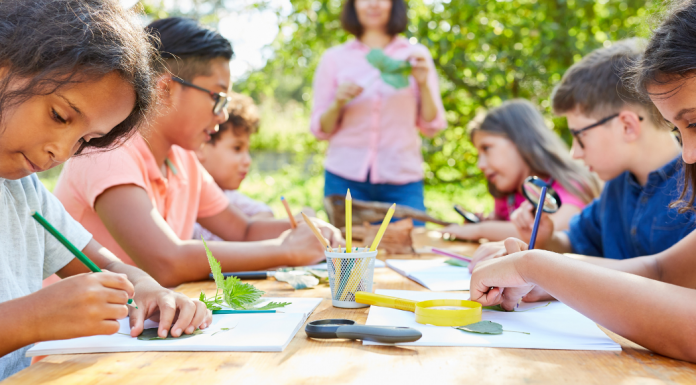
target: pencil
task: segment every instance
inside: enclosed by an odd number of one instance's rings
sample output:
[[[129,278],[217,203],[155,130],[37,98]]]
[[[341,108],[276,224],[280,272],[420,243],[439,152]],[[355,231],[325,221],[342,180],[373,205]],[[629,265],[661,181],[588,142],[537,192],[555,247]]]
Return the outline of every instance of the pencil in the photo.
[[[289,206],[289,205],[283,196],[281,196],[281,201],[283,204],[288,215],[289,220],[291,225],[291,228],[294,229],[297,227],[297,223],[295,219],[292,214],[292,212]]]
[[[352,199],[349,188],[345,200],[345,215],[346,237],[346,252],[351,254],[352,242]]]
[[[80,250],[76,247],[61,233],[44,218],[41,214],[35,211],[31,214],[33,218],[62,244],[79,260],[89,269],[94,273],[103,271]],[[128,300],[128,305],[135,307],[137,309],[135,302],[131,299]]]
[[[308,225],[314,234],[320,242],[324,247],[326,250],[330,247],[327,241],[322,235],[312,222],[307,215],[302,212],[301,213],[305,221]]]
[[[396,204],[393,204],[390,208],[387,213],[369,250],[370,251],[375,251],[381,240],[394,213]]]

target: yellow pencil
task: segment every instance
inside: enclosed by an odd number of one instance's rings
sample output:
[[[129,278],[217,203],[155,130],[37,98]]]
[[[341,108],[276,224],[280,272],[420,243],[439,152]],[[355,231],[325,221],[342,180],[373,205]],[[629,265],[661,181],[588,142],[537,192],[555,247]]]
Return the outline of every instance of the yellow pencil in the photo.
[[[345,215],[346,237],[346,252],[351,254],[352,244],[352,199],[349,188],[345,200]]]
[[[324,247],[326,249],[330,248],[328,242],[322,235],[312,222],[307,215],[302,212],[301,213],[305,221],[313,232],[317,238]]]
[[[396,204],[393,204],[390,208],[387,213],[369,250],[370,251],[375,251],[381,240],[394,213]]]

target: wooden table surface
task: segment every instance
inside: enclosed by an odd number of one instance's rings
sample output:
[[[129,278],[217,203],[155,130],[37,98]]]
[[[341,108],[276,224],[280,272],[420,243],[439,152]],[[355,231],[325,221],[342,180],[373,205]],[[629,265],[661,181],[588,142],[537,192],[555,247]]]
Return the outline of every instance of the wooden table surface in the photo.
[[[220,383],[239,384],[333,384],[337,383],[386,384],[418,384],[429,385],[451,383],[489,384],[499,383],[571,384],[635,384],[696,383],[696,365],[663,357],[607,331],[608,335],[623,346],[623,352],[538,350],[468,347],[412,347],[364,346],[358,341],[309,339],[302,328],[284,351],[279,353],[201,352],[154,352],[64,355],[51,356],[7,379],[3,384],[195,384],[204,385]],[[348,310],[331,307],[329,287],[321,286],[312,290],[294,291],[289,285],[271,280],[254,282],[271,297],[321,297],[325,299],[308,319],[347,318],[365,324],[369,308]],[[399,275],[389,268],[375,270],[375,289],[428,290]],[[469,255],[477,246],[473,244],[446,243],[421,230],[413,234],[416,248],[426,245],[445,247]],[[184,284],[176,290],[196,298],[202,289],[211,295],[215,287],[213,281]]]

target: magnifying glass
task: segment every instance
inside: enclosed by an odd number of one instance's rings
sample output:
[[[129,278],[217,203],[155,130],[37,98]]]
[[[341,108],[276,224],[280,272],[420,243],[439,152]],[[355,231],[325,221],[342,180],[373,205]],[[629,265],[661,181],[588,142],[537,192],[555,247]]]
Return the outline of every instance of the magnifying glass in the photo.
[[[422,337],[422,333],[415,329],[407,327],[376,326],[360,325],[356,325],[355,321],[346,319],[326,319],[309,322],[304,329],[308,337],[322,339],[354,339],[366,341],[373,341],[383,343],[395,343],[412,342],[416,341]]]
[[[458,204],[454,204],[453,209],[459,214],[463,217],[466,222],[471,223],[478,223],[480,222],[480,218],[473,213],[468,211],[464,209]]]
[[[526,179],[523,184],[522,189],[523,194],[529,202],[536,206],[535,220],[529,245],[529,249],[534,249],[538,228],[542,211],[548,213],[556,213],[560,208],[562,203],[560,198],[556,191],[552,189],[550,184],[535,176],[531,176]]]
[[[478,302],[463,300],[441,299],[437,300],[417,301],[376,294],[365,292],[355,292],[355,301],[360,303],[403,310],[415,313],[415,321],[421,324],[428,324],[438,326],[464,326],[481,321],[482,306]]]

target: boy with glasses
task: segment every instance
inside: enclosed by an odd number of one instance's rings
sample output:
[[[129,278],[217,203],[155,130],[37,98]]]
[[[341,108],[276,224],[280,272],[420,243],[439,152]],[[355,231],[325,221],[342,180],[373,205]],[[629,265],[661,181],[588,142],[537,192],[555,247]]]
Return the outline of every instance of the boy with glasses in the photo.
[[[536,241],[536,248],[563,253],[571,253],[615,259],[624,259],[653,254],[666,250],[691,232],[695,226],[693,213],[680,213],[678,209],[669,205],[680,197],[679,179],[683,178],[680,163],[681,146],[653,104],[639,100],[622,82],[620,76],[631,63],[639,59],[642,53],[638,39],[615,42],[611,47],[596,50],[571,67],[565,74],[552,95],[552,104],[555,113],[566,117],[574,139],[572,149],[574,158],[580,159],[606,183],[602,195],[571,220],[567,231],[554,231],[553,222],[543,213]],[[522,239],[529,241],[534,219],[532,205],[525,204],[512,214],[511,219],[516,226]],[[475,255],[469,270],[479,261],[502,253],[505,248],[499,245],[483,246]]]
[[[263,270],[275,267],[314,264],[324,259],[324,251],[306,223],[302,222],[292,231],[287,220],[251,219],[230,203],[224,193],[197,159],[195,152],[218,131],[218,126],[227,121],[230,83],[229,63],[233,55],[231,44],[217,32],[202,26],[192,19],[169,18],[154,21],[147,28],[157,39],[152,39],[164,59],[157,85],[160,92],[159,111],[151,120],[147,128],[114,151],[87,155],[67,163],[54,192],[70,214],[92,233],[97,240],[112,251],[125,262],[139,266],[164,286],[175,286],[185,282],[207,279],[210,270],[201,240],[191,240],[197,222],[225,241],[209,243],[210,249],[221,263],[223,271]],[[340,232],[326,223],[316,220],[317,225],[328,240],[336,246],[343,241]]]

